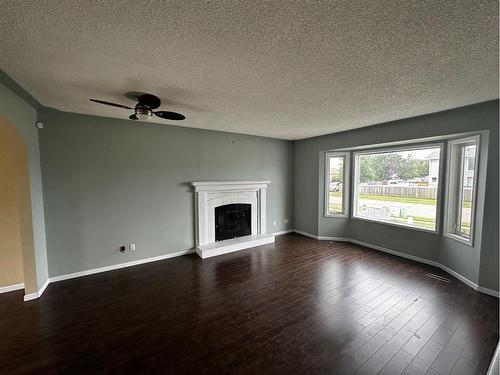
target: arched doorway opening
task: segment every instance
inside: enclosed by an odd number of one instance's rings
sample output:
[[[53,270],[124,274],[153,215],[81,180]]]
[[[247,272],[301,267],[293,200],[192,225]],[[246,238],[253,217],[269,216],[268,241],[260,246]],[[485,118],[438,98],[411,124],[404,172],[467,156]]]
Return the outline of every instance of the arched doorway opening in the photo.
[[[6,117],[0,114],[0,239],[0,291],[4,292],[17,289],[25,289],[25,293],[30,293],[37,290],[31,207],[28,158],[27,146],[22,136]]]

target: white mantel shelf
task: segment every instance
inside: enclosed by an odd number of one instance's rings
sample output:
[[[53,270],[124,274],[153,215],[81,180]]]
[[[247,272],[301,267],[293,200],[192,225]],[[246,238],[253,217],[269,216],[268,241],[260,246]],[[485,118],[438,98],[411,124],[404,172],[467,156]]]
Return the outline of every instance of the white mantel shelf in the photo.
[[[218,190],[216,191],[225,190],[231,190],[235,189],[240,190],[252,190],[264,188],[265,189],[272,181],[198,181],[191,183],[194,188],[195,192],[202,191],[211,191]]]
[[[201,259],[274,242],[274,235],[266,235],[266,190],[271,181],[196,181],[191,183],[194,188],[195,196],[196,238],[196,251]],[[215,240],[215,208],[224,205],[238,203],[251,204],[251,235],[217,242]]]

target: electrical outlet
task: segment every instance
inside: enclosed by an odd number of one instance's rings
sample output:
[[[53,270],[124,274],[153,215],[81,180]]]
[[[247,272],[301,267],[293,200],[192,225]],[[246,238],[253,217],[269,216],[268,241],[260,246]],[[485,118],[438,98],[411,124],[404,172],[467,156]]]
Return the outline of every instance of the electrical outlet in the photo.
[[[288,224],[289,223],[289,219],[287,218],[284,219],[284,224]]]
[[[131,243],[130,246],[130,251],[135,251],[136,249],[136,247],[135,243]]]
[[[122,253],[124,253],[126,250],[126,246],[123,245],[119,247],[119,251]]]
[[[273,226],[276,226],[277,224],[276,220],[273,221]]]

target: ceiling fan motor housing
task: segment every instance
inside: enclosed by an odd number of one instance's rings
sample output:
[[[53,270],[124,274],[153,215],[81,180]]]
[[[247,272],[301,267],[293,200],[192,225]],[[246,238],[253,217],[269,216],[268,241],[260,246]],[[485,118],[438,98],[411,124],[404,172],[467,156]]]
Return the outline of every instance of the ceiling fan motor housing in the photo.
[[[146,121],[152,119],[153,113],[153,111],[149,109],[143,107],[139,105],[138,104],[135,108],[135,114],[138,120]]]

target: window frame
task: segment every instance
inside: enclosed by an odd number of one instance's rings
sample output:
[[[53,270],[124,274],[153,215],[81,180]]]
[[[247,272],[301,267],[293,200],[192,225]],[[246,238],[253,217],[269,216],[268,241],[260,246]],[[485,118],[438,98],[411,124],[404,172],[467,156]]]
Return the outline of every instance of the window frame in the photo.
[[[324,217],[332,218],[348,218],[350,211],[350,175],[351,165],[350,160],[351,156],[351,152],[330,151],[325,152],[324,167]],[[342,204],[342,213],[330,213],[329,208],[330,166],[330,157],[341,157],[344,159],[343,163]]]
[[[471,136],[458,138],[448,141],[447,163],[446,184],[446,194],[444,216],[444,228],[443,235],[447,237],[472,247],[474,246],[474,242],[476,222],[477,196],[479,177],[480,150],[481,146],[481,134]],[[467,145],[476,145],[474,164],[474,172],[471,203],[471,213],[469,238],[464,237],[459,230],[454,229],[454,225],[458,223],[458,218],[461,217],[461,209],[462,199],[460,192],[462,191],[464,183],[463,179],[464,167],[464,163],[467,163],[465,155],[459,159],[458,165],[454,157],[456,147],[463,147],[464,150]]]
[[[444,150],[445,142],[425,142],[427,143],[407,144],[399,146],[385,147],[380,147],[368,149],[364,149],[353,153],[352,193],[352,204],[350,213],[350,217],[357,220],[370,222],[413,230],[422,231],[427,233],[440,234],[441,232],[441,217],[442,195],[443,184]],[[357,181],[359,180],[359,156],[364,155],[378,153],[385,153],[407,151],[419,149],[425,149],[430,148],[440,148],[440,155],[438,175],[438,183],[436,195],[437,196],[436,203],[435,230],[385,221],[356,216],[356,213],[358,205],[358,185]]]

